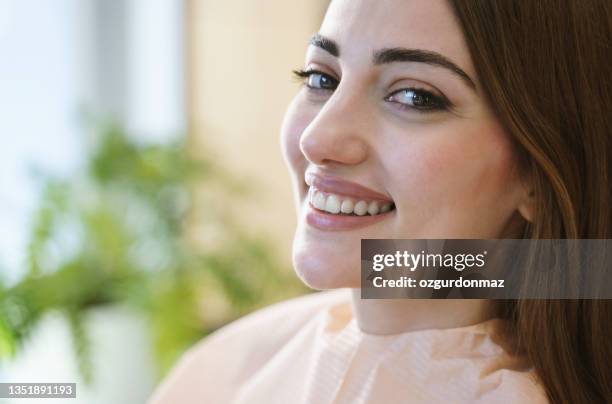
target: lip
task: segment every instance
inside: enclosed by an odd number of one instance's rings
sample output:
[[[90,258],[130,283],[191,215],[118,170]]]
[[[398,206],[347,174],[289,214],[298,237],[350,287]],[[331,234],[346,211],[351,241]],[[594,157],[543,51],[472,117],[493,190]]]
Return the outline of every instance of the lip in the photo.
[[[309,203],[308,198],[306,198],[305,205],[305,220],[311,226],[317,229],[327,231],[338,231],[351,230],[366,227],[388,219],[395,211],[395,209],[372,216],[368,215],[360,216],[333,214],[317,209]],[[393,203],[393,200],[381,193],[356,183],[349,181],[343,180],[337,177],[320,175],[312,173],[306,173],[305,178],[306,184],[322,192],[349,197],[359,200],[365,200],[369,202],[377,201],[385,203]]]
[[[358,200],[388,202],[393,203],[393,200],[381,193],[356,183],[338,178],[338,177],[320,175],[313,173],[306,173],[305,178],[306,184],[315,188],[320,191],[354,198]]]

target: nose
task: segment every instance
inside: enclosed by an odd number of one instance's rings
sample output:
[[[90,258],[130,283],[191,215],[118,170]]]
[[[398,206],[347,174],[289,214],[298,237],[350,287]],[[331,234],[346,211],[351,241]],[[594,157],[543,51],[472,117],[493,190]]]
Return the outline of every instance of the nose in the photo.
[[[299,142],[301,153],[313,164],[322,166],[335,164],[352,165],[360,164],[367,159],[368,153],[367,131],[368,126],[364,119],[368,115],[362,110],[364,106],[356,101],[357,97],[347,96],[340,93],[341,85],[327,101],[320,111],[303,132]]]

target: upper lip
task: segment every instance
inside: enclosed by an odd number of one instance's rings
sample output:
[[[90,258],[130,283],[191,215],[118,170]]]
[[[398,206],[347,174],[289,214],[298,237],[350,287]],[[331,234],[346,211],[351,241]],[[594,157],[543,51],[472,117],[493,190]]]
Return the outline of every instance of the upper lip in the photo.
[[[388,196],[359,184],[336,177],[327,175],[323,175],[310,172],[305,173],[305,182],[316,189],[324,192],[347,196],[357,199],[378,200],[378,201],[393,202]]]

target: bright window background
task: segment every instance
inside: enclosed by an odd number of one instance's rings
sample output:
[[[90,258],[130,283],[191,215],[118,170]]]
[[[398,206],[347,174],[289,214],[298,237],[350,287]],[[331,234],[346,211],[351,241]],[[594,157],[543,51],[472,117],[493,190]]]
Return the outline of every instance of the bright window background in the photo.
[[[17,282],[24,271],[31,216],[40,192],[34,172],[63,176],[80,168],[80,151],[85,143],[82,116],[84,110],[115,119],[124,124],[130,133],[145,141],[160,141],[182,134],[185,128],[183,45],[183,5],[181,0],[0,0],[0,191],[0,275],[10,283]],[[99,340],[93,342],[95,355],[102,359],[95,372],[98,383],[90,389],[82,388],[75,403],[142,403],[154,385],[153,362],[146,341],[146,327],[127,313],[100,310],[91,314],[90,327]],[[0,381],[79,381],[66,325],[62,317],[51,317],[43,320],[32,337],[32,342],[13,363],[0,364]],[[57,401],[45,399],[28,401],[50,403]]]
[[[130,133],[136,134],[144,140],[159,141],[179,134],[184,130],[183,53],[182,3],[175,0],[55,0],[51,1],[29,0],[0,0],[0,134],[2,141],[0,153],[0,271],[10,280],[15,281],[22,271],[29,226],[28,217],[35,205],[38,193],[33,170],[58,176],[79,168],[79,151],[83,146],[82,113],[84,109],[119,120],[126,125]]]
[[[19,276],[25,252],[25,246],[29,224],[28,217],[34,206],[38,190],[31,174],[33,169],[61,174],[75,168],[78,163],[79,144],[77,123],[79,94],[81,89],[79,46],[78,25],[69,22],[77,20],[77,0],[56,0],[52,2],[43,2],[35,0],[0,0],[0,134],[2,141],[0,152],[0,261],[3,275],[14,281]]]

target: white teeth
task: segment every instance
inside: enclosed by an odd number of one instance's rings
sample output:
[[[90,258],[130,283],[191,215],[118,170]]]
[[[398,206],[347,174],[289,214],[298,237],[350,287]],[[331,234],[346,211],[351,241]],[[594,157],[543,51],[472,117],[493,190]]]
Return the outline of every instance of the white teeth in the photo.
[[[332,194],[327,195],[311,187],[308,193],[308,200],[316,209],[325,211],[331,214],[354,214],[358,216],[363,216],[367,214],[374,215],[387,212],[391,210],[393,205],[389,202],[374,201],[369,203],[363,200],[355,202],[351,199],[344,199],[340,196]]]
[[[375,215],[379,213],[379,206],[378,202],[373,202],[369,204],[368,209],[368,213],[371,215]]]
[[[353,201],[351,200],[344,200],[341,205],[340,210],[343,213],[348,214],[353,213],[354,205]]]
[[[333,195],[330,195],[327,199],[324,210],[330,213],[335,214],[339,213],[340,211],[340,203],[339,198]]]
[[[368,209],[368,204],[364,201],[359,201],[354,207],[354,213],[359,216],[362,216],[366,214]]]
[[[315,195],[313,203],[314,207],[320,210],[325,210],[326,202],[325,197],[322,193],[318,192]]]

